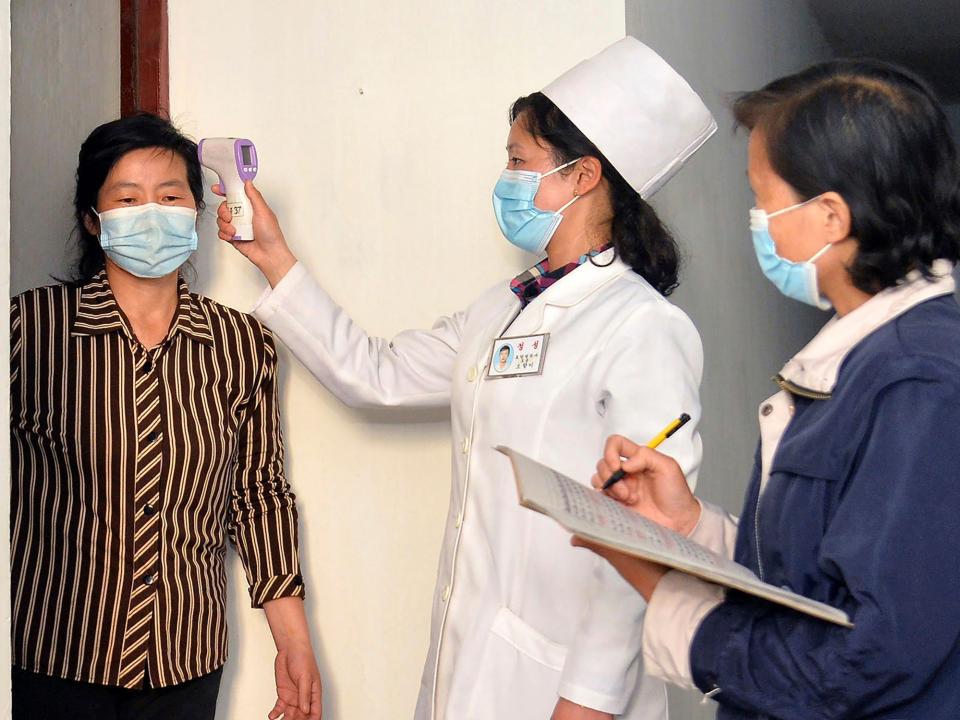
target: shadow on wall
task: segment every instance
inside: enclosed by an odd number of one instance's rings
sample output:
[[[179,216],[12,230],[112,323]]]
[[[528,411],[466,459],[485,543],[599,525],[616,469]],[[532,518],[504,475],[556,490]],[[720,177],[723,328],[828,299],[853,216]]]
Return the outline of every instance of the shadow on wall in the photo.
[[[241,708],[236,706],[236,684],[242,663],[253,662],[264,673],[273,673],[273,657],[240,658],[232,655],[233,650],[249,646],[244,640],[240,629],[246,626],[248,633],[251,625],[243,617],[252,611],[246,599],[246,578],[235,551],[231,549],[227,569],[228,579],[227,616],[231,654],[224,669],[218,702],[217,717],[223,720],[239,717],[264,716],[272,708]],[[324,681],[323,692],[323,718],[340,718],[333,672],[320,632],[323,620],[317,602],[317,593],[311,593],[310,588],[320,582],[321,578],[308,575],[304,578],[307,589],[305,608],[319,670]],[[345,412],[353,416],[351,422],[367,425],[404,423],[408,424],[449,423],[449,408],[421,409],[389,408],[357,409],[345,408]],[[312,522],[301,505],[299,528],[301,565],[304,569],[323,566],[311,558],[311,548],[316,546],[311,540]],[[298,362],[286,348],[280,347],[281,359],[278,377],[278,394],[281,399],[289,396],[290,374],[291,363]],[[290,438],[287,415],[281,407],[283,433],[285,438]],[[209,268],[211,263],[202,263],[194,270],[198,286],[203,286],[200,268]],[[291,477],[288,466],[284,468],[296,494],[297,479]],[[411,658],[411,662],[421,662],[419,658]],[[286,458],[291,455],[287,446]],[[266,620],[264,616],[261,621],[265,626]]]
[[[338,718],[335,684],[326,680],[333,675],[319,631],[321,622],[315,594],[310,592],[311,585],[319,580],[308,576],[304,578],[307,589],[305,602],[305,613],[309,624],[312,643],[323,683],[323,717]],[[217,718],[225,719],[257,715],[265,717],[270,707],[252,709],[236,707],[236,701],[240,694],[235,690],[241,663],[240,658],[230,658],[225,667],[217,707]],[[228,592],[227,611],[230,649],[248,647],[239,631],[245,624],[249,633],[250,624],[243,622],[243,615],[252,611],[248,603],[241,603],[239,599],[245,597],[245,592]],[[301,507],[300,511],[299,534],[299,548],[301,565],[304,569],[310,567],[311,523],[307,522]],[[236,551],[232,549],[227,571],[229,586],[246,587],[246,579]],[[278,378],[278,393],[281,398],[286,397],[289,380],[289,362],[282,362],[279,367]],[[243,658],[243,662],[251,661],[257,664],[263,673],[274,673],[274,657]],[[284,437],[289,437],[286,416],[281,410],[282,430]],[[288,463],[285,459],[285,474],[290,477]],[[198,277],[198,283],[202,286],[203,279]],[[260,621],[266,625],[265,615]]]
[[[331,681],[333,674],[322,639],[319,634],[320,614],[316,604],[316,595],[310,592],[311,578],[306,578],[307,592],[305,611],[311,631],[311,639],[323,684],[322,708],[324,718],[340,718],[337,700],[336,684]],[[236,690],[237,677],[240,670],[240,658],[229,657],[223,672],[217,707],[217,719],[230,720],[234,718],[266,717],[272,706],[260,708],[239,707],[236,700],[240,695]],[[241,603],[237,600],[245,595],[245,589],[243,595],[236,592],[228,592],[227,603],[228,638],[230,653],[249,644],[244,642],[239,630],[244,624],[241,619],[243,614],[262,611],[250,609],[249,603]],[[232,556],[227,564],[228,586],[235,582],[240,588],[245,588],[245,575],[235,552],[231,552]],[[309,567],[310,524],[300,520],[300,545],[301,563],[303,567]],[[272,675],[274,671],[274,656],[268,657],[245,658],[244,662],[254,662],[262,673]],[[262,622],[267,623],[264,616]]]
[[[226,563],[227,585],[228,660],[224,668],[218,699],[216,717],[220,720],[230,720],[234,718],[266,717],[273,705],[254,708],[237,706],[237,700],[242,694],[238,692],[237,680],[242,664],[254,663],[259,672],[272,678],[263,684],[272,687],[275,655],[267,657],[248,657],[239,655],[243,648],[253,644],[243,636],[257,626],[250,622],[249,613],[260,613],[259,627],[267,628],[264,611],[251,608],[246,588],[246,577],[234,547],[230,546]],[[321,614],[317,605],[317,594],[310,591],[321,579],[307,576],[304,579],[306,586],[305,610],[315,655],[323,683],[322,707],[324,718],[339,718],[336,687],[330,680],[333,675],[324,644],[319,632],[321,627]],[[301,567],[305,569],[314,565],[310,559],[311,537],[311,524],[305,516],[303,508],[299,507],[299,548]],[[278,368],[278,394],[281,399],[287,396],[290,362],[295,362],[285,350],[280,351],[285,356]],[[211,266],[208,262],[199,264],[192,270],[196,277],[188,279],[202,288],[204,280],[200,268]],[[281,407],[282,431],[285,438],[290,436],[286,415]],[[285,452],[285,474],[290,477],[288,462],[289,452]]]

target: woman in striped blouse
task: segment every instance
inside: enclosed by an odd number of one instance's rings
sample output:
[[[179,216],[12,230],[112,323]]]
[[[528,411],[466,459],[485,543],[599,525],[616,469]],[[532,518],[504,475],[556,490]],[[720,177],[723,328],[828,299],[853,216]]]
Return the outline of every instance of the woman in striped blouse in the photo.
[[[276,394],[276,354],[271,334],[251,317],[190,292],[179,270],[197,245],[196,212],[202,205],[202,178],[195,145],[163,118],[144,114],[107,123],[94,130],[80,149],[74,212],[80,253],[72,282],[31,290],[13,299],[11,307],[13,718],[212,719],[226,654],[224,540],[231,539],[244,565],[253,607],[264,607],[276,644],[277,701],[269,718],[320,718],[320,680],[307,628],[297,549],[297,512],[283,469],[283,451]]]

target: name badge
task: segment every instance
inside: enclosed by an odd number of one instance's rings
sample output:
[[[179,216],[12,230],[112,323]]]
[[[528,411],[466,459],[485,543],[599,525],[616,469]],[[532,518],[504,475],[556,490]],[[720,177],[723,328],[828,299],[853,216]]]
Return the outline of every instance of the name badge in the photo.
[[[539,335],[499,338],[494,340],[488,365],[487,377],[492,379],[528,376],[541,374],[543,370],[546,351],[549,338],[549,333]]]

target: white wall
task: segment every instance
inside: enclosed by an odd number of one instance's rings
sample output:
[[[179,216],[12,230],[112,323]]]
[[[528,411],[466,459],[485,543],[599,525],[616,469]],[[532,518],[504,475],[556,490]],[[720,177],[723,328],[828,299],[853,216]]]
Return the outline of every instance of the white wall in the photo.
[[[802,0],[670,0],[627,0],[627,30],[661,52],[697,89],[718,119],[719,131],[690,163],[656,198],[655,207],[674,229],[687,260],[675,301],[690,314],[702,336],[705,352],[705,373],[702,387],[704,458],[698,494],[739,513],[757,439],[756,405],[776,390],[769,378],[813,336],[827,316],[781,297],[761,274],[754,255],[748,228],[748,210],[753,201],[746,178],[746,134],[732,134],[733,120],[727,104],[731,94],[758,88],[772,79],[829,56],[826,43]],[[689,720],[714,717],[715,705],[699,705],[699,695],[671,693],[671,717]]]
[[[174,118],[193,136],[240,135],[254,139],[262,162],[258,185],[274,205],[294,249],[334,296],[371,332],[388,335],[463,307],[484,288],[521,270],[528,259],[503,241],[492,215],[490,193],[504,162],[508,106],[517,96],[537,90],[571,65],[624,35],[624,5],[621,0],[527,2],[503,0],[380,2],[376,0],[188,3],[170,2],[171,107]],[[411,717],[427,645],[429,609],[449,484],[449,434],[446,416],[359,412],[341,407],[284,351],[283,393],[289,476],[299,497],[309,614],[314,624],[324,679],[326,717],[398,719]],[[250,610],[238,566],[233,568],[230,611],[232,656],[225,676],[219,718],[245,717],[268,710],[273,702],[272,645],[262,614]],[[209,212],[201,227],[201,250],[195,262],[204,292],[235,307],[250,308],[263,285],[255,270],[230,248],[218,243]]]
[[[9,290],[10,272],[9,258],[10,240],[9,212],[10,208],[10,61],[11,57],[10,38],[10,0],[1,0],[0,5],[0,297],[6,297]],[[10,650],[10,572],[9,553],[10,477],[9,434],[5,434],[0,441],[0,629],[0,716],[2,720],[9,718],[11,713],[10,680],[11,655]],[[0,353],[0,378],[9,378],[9,353]],[[9,417],[9,392],[1,392],[0,397],[0,417]],[[0,325],[0,337],[4,338],[3,346],[7,347],[9,338],[8,315],[4,313]]]
[[[15,294],[38,285],[51,284],[50,275],[62,275],[68,268],[72,253],[69,236],[72,225],[72,199],[79,146],[94,127],[119,115],[119,6],[117,0],[12,0],[12,36],[11,237],[11,291]]]

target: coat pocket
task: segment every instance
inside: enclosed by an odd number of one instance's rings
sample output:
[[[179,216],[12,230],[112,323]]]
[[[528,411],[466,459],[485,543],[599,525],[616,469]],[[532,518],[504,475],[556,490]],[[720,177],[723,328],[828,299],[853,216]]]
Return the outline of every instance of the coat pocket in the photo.
[[[550,640],[507,608],[501,608],[494,618],[477,671],[476,681],[469,706],[468,720],[506,720],[512,718],[549,718],[557,701],[560,678],[568,648]]]

